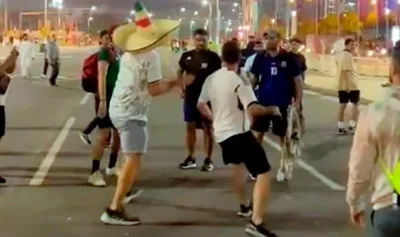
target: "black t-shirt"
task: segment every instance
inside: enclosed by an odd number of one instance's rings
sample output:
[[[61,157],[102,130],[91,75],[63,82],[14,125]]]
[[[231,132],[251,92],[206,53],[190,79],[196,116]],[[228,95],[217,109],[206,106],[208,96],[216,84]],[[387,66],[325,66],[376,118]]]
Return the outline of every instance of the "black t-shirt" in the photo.
[[[302,74],[307,70],[306,60],[303,54],[299,53],[297,53],[289,52],[290,55],[293,56],[294,59],[298,65],[300,69]]]
[[[220,57],[216,53],[209,50],[202,51],[192,50],[187,52],[183,53],[179,61],[179,65],[184,72],[190,74],[194,74],[195,78],[194,82],[190,85],[186,87],[186,93],[185,100],[188,102],[196,103],[200,95],[203,84],[207,77],[213,73],[221,68],[222,63]]]

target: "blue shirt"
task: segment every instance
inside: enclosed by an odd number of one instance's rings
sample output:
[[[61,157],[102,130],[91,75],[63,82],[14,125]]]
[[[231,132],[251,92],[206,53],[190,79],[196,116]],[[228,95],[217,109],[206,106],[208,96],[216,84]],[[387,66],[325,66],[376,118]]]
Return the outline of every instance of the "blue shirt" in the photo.
[[[294,58],[288,53],[282,50],[277,56],[273,57],[267,53],[264,55],[258,55],[255,59],[250,71],[259,80],[257,96],[260,103],[266,106],[287,106],[291,104],[294,96],[294,91],[295,85],[294,78],[301,75],[301,71]]]

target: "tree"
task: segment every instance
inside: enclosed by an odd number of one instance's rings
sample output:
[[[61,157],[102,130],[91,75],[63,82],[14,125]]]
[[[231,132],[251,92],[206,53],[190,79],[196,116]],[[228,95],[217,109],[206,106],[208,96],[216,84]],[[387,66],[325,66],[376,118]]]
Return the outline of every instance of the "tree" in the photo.
[[[258,31],[260,32],[264,32],[270,28],[271,24],[271,20],[265,13],[260,20],[259,27]]]
[[[377,21],[377,16],[375,11],[371,11],[367,16],[365,21],[363,25],[364,25],[365,28],[372,28],[376,27]]]
[[[306,36],[308,34],[314,34],[315,32],[315,22],[312,20],[305,20],[303,21],[298,23],[297,34],[298,35],[302,36]]]
[[[338,30],[337,31],[338,25],[337,18],[336,14],[329,14],[328,16],[320,20],[319,25],[319,33],[324,34],[337,34]]]
[[[353,33],[358,33],[362,28],[362,23],[360,22],[359,21],[357,14],[353,13],[347,13],[342,16],[340,24],[341,24],[342,32],[346,34]]]

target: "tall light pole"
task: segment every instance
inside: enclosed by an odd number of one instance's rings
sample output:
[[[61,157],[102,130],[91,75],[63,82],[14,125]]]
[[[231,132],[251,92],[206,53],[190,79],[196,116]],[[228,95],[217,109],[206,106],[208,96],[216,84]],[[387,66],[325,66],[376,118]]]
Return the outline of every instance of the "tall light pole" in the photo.
[[[320,24],[318,24],[319,20],[319,5],[320,1],[319,0],[315,0],[315,35],[318,35],[319,33],[318,25]]]
[[[389,10],[386,6],[385,9],[385,18],[386,34],[386,46],[387,50],[389,48],[389,44],[390,40],[389,39],[390,35],[389,28],[389,22],[390,8]]]
[[[47,28],[48,18],[48,0],[44,0],[44,27]]]
[[[380,37],[379,36],[379,26],[378,11],[377,0],[372,0],[371,3],[374,7],[375,14],[376,18],[376,30],[375,35],[376,33],[376,38]]]
[[[4,3],[4,30],[7,31],[8,29],[8,0],[5,0]]]
[[[207,0],[203,0],[202,3],[203,6],[208,6],[209,10],[209,15],[208,20],[209,24],[208,22],[208,28],[211,35],[212,33],[212,20],[213,10],[211,2],[210,2]]]

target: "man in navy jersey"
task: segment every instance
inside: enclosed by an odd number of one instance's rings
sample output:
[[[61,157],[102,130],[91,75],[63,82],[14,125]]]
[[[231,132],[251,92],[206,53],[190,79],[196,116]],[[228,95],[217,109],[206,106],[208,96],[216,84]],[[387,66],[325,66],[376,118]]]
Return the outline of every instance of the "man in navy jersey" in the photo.
[[[252,125],[252,129],[257,132],[257,140],[261,143],[265,134],[268,130],[272,122],[272,132],[280,138],[280,146],[282,147],[281,160],[281,166],[278,171],[277,178],[279,182],[291,178],[291,174],[284,172],[289,169],[283,161],[290,155],[286,148],[287,142],[285,138],[288,125],[287,117],[289,106],[293,104],[299,112],[302,94],[302,78],[300,68],[292,55],[287,52],[280,49],[279,45],[281,41],[281,37],[279,33],[273,30],[265,34],[267,52],[264,54],[257,55],[250,71],[252,75],[251,78],[255,86],[258,86],[257,96],[260,103],[265,106],[278,106],[281,113],[280,117],[274,116],[266,117],[257,121]]]

